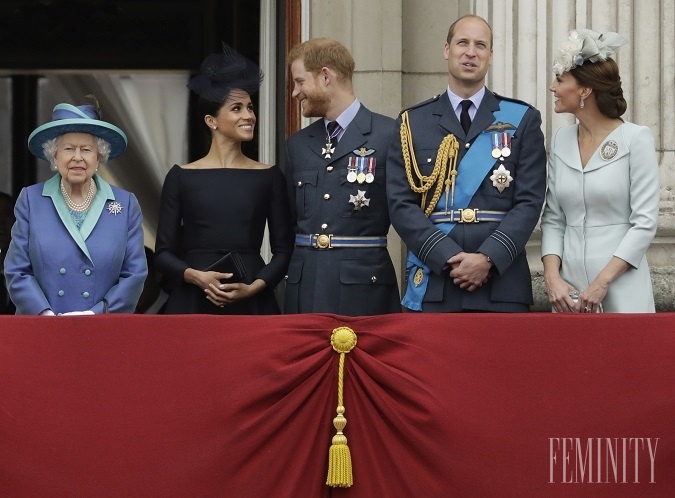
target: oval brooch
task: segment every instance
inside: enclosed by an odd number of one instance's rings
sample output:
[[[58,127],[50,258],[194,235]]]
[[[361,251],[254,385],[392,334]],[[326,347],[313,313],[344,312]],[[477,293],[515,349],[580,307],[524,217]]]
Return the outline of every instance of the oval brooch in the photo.
[[[602,146],[600,151],[601,157],[605,160],[610,160],[614,158],[618,152],[618,143],[613,140],[607,140]]]

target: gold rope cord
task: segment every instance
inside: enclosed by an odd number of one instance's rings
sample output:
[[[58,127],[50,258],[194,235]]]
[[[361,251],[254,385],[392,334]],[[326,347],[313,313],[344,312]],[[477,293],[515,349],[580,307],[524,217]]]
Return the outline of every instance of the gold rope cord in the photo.
[[[402,120],[400,128],[400,133],[403,159],[409,185],[414,192],[422,194],[421,207],[427,217],[433,212],[442,194],[444,186],[448,195],[454,197],[454,188],[457,171],[457,154],[459,146],[458,142],[454,135],[448,134],[440,144],[432,173],[428,176],[423,175],[419,169],[414,152],[412,136],[407,110],[402,115]],[[430,203],[425,207],[428,193],[435,184],[435,188]],[[420,186],[418,186],[412,176],[413,168]]]
[[[339,327],[333,330],[331,337],[331,344],[334,350],[340,354],[338,373],[338,397],[337,416],[332,420],[337,432],[333,437],[329,453],[328,474],[326,484],[332,487],[349,487],[353,486],[353,480],[351,456],[346,437],[343,433],[347,421],[344,416],[345,410],[343,404],[344,382],[344,371],[345,355],[355,347],[357,342],[357,337],[354,331],[348,327]]]

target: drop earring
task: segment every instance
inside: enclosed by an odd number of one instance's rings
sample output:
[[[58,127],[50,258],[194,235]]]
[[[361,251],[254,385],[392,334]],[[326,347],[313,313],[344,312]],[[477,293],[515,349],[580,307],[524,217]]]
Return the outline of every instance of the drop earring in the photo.
[[[580,101],[580,108],[582,108],[582,110],[585,106],[584,99],[583,96]]]

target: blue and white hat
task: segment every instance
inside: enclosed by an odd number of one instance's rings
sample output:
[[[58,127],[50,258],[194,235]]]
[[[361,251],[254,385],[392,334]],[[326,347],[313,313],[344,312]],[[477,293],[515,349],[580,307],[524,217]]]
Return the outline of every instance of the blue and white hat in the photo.
[[[75,106],[66,103],[62,103],[55,106],[53,110],[52,121],[42,125],[31,133],[28,140],[28,147],[31,153],[38,158],[48,160],[44,155],[43,144],[47,141],[67,133],[88,133],[106,140],[110,145],[111,149],[109,160],[116,158],[124,152],[127,146],[127,138],[124,132],[116,126],[101,120],[94,106],[90,105]]]

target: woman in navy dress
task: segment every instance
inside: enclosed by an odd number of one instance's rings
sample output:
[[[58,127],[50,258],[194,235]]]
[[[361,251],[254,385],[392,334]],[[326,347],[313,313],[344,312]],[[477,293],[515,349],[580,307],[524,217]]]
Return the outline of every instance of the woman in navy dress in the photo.
[[[224,44],[222,54],[210,54],[202,64],[201,74],[192,79],[187,87],[199,95],[199,111],[211,136],[211,146],[207,155],[196,161],[182,166],[174,165],[167,175],[163,185],[156,245],[156,266],[172,287],[164,313],[241,314],[272,314],[280,312],[273,290],[285,275],[293,249],[293,234],[284,176],[278,167],[259,163],[242,153],[242,142],[253,140],[256,117],[250,97],[259,87],[263,76],[258,66]],[[229,252],[238,253],[247,273],[242,281],[233,282],[231,273],[206,270],[210,265]],[[272,258],[267,264],[260,255],[266,223],[269,229]]]

